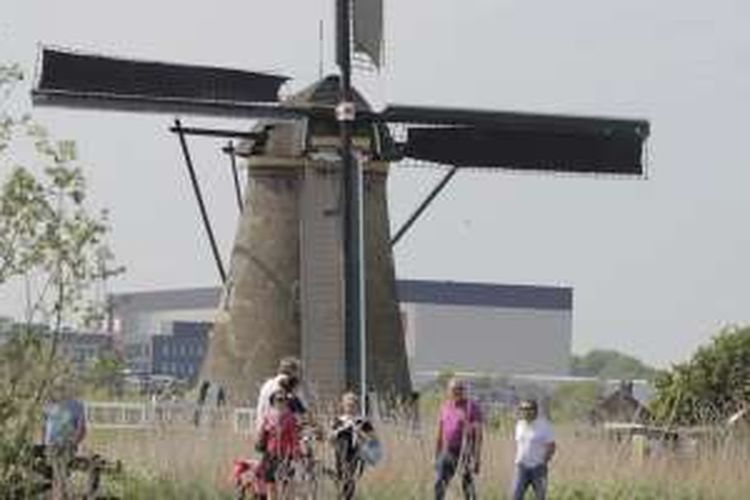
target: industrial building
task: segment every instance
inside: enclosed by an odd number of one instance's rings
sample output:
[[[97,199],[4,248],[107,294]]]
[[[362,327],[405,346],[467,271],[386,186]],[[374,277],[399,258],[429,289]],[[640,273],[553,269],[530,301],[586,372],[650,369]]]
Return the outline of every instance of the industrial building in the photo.
[[[418,386],[442,372],[448,371],[503,375],[529,374],[568,375],[571,352],[573,292],[571,288],[561,287],[509,285],[419,280],[404,280],[396,282],[412,377]],[[215,316],[222,289],[215,287],[128,293],[113,295],[112,300],[115,327],[129,366],[133,371],[188,378],[195,376],[205,351],[205,332]]]
[[[208,341],[208,333],[211,327],[211,323],[205,322],[193,322],[177,321],[172,323],[172,333],[167,335],[156,335],[151,338],[151,367],[150,372],[155,374],[172,376],[178,379],[194,381],[197,377],[206,352]]]
[[[428,281],[400,281],[398,288],[413,379],[417,384],[445,371],[508,375],[530,374],[568,375],[571,354],[572,328],[572,292],[571,288]]]

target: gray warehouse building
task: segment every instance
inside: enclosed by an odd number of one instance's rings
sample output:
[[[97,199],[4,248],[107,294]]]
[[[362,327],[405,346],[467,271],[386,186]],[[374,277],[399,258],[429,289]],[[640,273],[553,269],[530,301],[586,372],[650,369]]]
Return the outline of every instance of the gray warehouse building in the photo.
[[[397,285],[412,376],[417,386],[445,371],[468,372],[480,374],[509,375],[519,374],[568,375],[571,351],[573,290],[565,287],[530,286],[419,280],[400,280]],[[115,328],[131,366],[138,371],[151,371],[156,368],[150,346],[153,335],[171,335],[174,323],[213,322],[222,291],[217,287],[113,294],[112,301]]]
[[[447,371],[507,375],[524,374],[567,375],[569,371],[572,335],[572,288],[429,281],[400,281],[398,286],[411,369],[416,383],[433,378],[442,371]]]

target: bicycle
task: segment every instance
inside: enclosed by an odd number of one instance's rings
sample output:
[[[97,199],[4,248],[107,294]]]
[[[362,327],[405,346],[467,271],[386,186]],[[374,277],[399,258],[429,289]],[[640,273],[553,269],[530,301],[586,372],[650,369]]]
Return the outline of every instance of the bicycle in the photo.
[[[101,494],[101,479],[103,474],[120,474],[123,468],[121,461],[110,461],[98,454],[92,454],[87,456],[73,454],[69,456],[45,445],[34,445],[31,449],[31,477],[21,480],[10,494],[10,499],[43,498],[48,498],[52,496],[54,486],[56,470],[62,469],[65,474],[63,487],[66,492],[72,492],[68,496],[72,498],[80,498],[86,500],[116,500],[116,497],[106,497]],[[86,475],[85,486],[83,490],[76,493],[73,482],[73,472],[80,472]],[[63,468],[55,464],[55,460],[64,460]]]

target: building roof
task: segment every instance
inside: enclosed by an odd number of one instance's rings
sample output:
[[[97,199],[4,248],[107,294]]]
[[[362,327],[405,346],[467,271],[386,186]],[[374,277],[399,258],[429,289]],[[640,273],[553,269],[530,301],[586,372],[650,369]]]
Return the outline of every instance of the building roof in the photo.
[[[219,305],[222,291],[221,287],[202,287],[200,288],[187,288],[124,293],[112,295],[113,305],[116,311],[131,310],[145,311],[205,309],[214,308]]]
[[[572,310],[572,288],[524,285],[512,285],[443,281],[417,280],[398,280],[397,285],[397,293],[401,303],[437,304],[549,310]],[[220,287],[204,287],[113,294],[113,303],[116,311],[136,310],[141,311],[208,309],[218,306],[222,291]]]
[[[397,282],[398,297],[402,303],[421,303],[451,305],[457,305],[554,310],[572,310],[572,288],[524,285],[511,285],[442,281],[412,280],[402,280]]]

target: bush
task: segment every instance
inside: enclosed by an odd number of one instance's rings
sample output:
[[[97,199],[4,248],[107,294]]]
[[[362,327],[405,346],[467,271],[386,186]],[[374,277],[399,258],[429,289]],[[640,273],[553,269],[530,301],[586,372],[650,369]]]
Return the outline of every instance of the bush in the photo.
[[[693,425],[701,423],[722,422],[735,412],[747,406],[750,401],[750,327],[732,327],[721,331],[708,346],[700,348],[687,363],[675,365],[672,370],[657,378],[656,385],[657,395],[651,405],[655,418],[665,424]]]
[[[50,346],[41,335],[35,332],[28,331],[19,333],[0,348],[0,498],[6,498],[21,485],[25,488],[34,489],[37,479],[31,469],[33,458],[31,452],[33,446],[40,431],[43,405],[49,392],[57,385],[70,383],[71,377],[66,365],[50,357]]]

